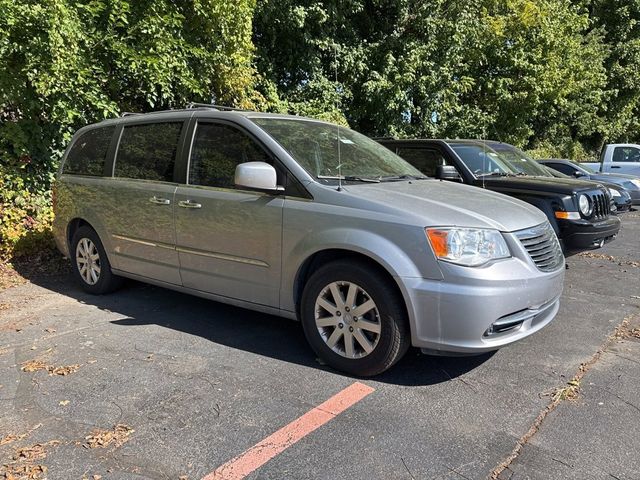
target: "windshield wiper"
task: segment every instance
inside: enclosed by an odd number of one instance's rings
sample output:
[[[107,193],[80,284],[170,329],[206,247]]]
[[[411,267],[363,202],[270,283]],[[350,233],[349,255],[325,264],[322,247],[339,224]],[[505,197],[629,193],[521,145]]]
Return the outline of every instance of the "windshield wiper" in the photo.
[[[386,181],[407,180],[422,180],[430,178],[426,176],[411,175],[407,174],[402,174],[404,175],[398,175],[382,176],[380,177],[380,181]]]
[[[342,176],[338,176],[318,175],[317,178],[325,180],[334,180],[355,181],[369,183],[380,183],[380,180],[376,178],[372,178],[362,177],[350,175]]]

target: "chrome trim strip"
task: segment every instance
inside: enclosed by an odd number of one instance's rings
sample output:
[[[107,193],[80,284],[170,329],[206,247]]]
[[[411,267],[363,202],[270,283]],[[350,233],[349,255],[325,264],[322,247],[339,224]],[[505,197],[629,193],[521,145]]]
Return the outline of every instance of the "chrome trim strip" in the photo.
[[[189,249],[182,247],[178,247],[175,249],[179,252],[186,253],[208,257],[240,263],[258,266],[263,267],[269,267],[269,264],[260,260],[218,253],[212,252],[208,252],[197,250]]]
[[[127,241],[147,246],[169,249],[184,253],[186,253],[235,262],[269,268],[269,264],[260,260],[236,256],[219,253],[190,249],[182,247],[177,247],[167,244],[150,242],[125,236],[113,234],[113,238]]]
[[[143,245],[173,250],[176,248],[172,245],[161,243],[156,243],[134,238],[116,234],[112,234],[112,237],[116,239],[123,240]]]

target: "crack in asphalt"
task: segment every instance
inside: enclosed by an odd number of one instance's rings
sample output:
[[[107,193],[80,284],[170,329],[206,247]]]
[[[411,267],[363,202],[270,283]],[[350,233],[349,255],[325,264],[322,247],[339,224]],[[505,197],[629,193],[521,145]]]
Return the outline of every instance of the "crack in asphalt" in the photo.
[[[505,470],[509,470],[512,463],[518,458],[524,447],[535,435],[539,430],[547,416],[559,406],[563,402],[568,400],[559,395],[552,398],[548,405],[540,412],[527,432],[521,437],[517,441],[515,446],[509,455],[490,472],[488,479],[493,480],[499,480],[501,475]],[[636,318],[640,318],[639,314],[633,314],[624,318],[607,337],[605,341],[592,356],[588,361],[580,365],[576,374],[571,381],[578,383],[600,359],[605,352],[613,343],[621,338],[631,320]],[[567,386],[564,385],[558,388],[563,388]]]

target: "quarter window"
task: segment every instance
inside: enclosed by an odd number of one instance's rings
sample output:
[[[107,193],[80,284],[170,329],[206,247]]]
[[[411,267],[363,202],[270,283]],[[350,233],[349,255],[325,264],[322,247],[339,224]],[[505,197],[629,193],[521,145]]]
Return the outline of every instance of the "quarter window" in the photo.
[[[437,166],[446,165],[444,157],[438,152],[430,149],[408,148],[400,148],[396,151],[398,155],[420,170],[424,175],[435,177]]]
[[[63,173],[96,176],[103,176],[105,161],[107,153],[115,127],[103,127],[90,130],[84,133],[75,141],[68,154],[63,169]]]
[[[189,173],[189,183],[193,185],[199,185],[215,187],[234,188],[235,167],[241,163],[256,161],[273,163],[268,154],[248,136],[235,128],[224,124],[200,123],[197,126],[191,154]]]
[[[167,122],[125,126],[121,138],[115,164],[115,176],[126,178],[172,182],[178,142],[183,122]]]

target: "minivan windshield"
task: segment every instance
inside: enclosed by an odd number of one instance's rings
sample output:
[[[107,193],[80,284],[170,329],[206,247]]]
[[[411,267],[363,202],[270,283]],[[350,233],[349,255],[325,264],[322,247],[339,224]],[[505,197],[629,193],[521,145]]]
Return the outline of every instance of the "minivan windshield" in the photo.
[[[344,127],[317,121],[297,119],[266,117],[255,117],[250,119],[259,126],[278,142],[308,173],[323,183],[336,183],[340,181],[368,182],[393,181],[409,179],[427,179],[421,172],[385,147],[363,135]]]
[[[497,153],[490,148],[484,145],[464,143],[450,143],[451,147],[466,166],[478,177],[494,175],[499,176],[515,175],[519,172],[513,168]]]
[[[492,143],[491,148],[499,153],[502,158],[514,169],[518,172],[528,175],[537,176],[552,177],[553,175],[543,166],[534,160],[532,159],[519,149],[513,145],[501,143]]]

